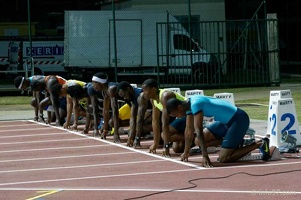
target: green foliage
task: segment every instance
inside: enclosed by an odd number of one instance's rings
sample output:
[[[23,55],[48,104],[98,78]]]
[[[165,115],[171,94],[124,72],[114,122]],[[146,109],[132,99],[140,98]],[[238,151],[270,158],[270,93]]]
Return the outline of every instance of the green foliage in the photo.
[[[269,91],[274,90],[280,90],[279,88],[267,87],[255,87],[250,88],[238,88],[222,89],[206,90],[204,91],[205,95],[209,96],[213,96],[216,93],[229,92],[235,94],[233,95],[240,93],[245,93],[251,95],[252,95],[252,91],[255,95],[255,93],[264,92],[266,93],[266,97],[262,98],[263,97],[257,98],[256,99],[256,95],[246,98],[248,99],[242,100],[235,100],[235,104],[242,109],[247,112],[251,119],[264,120],[268,120],[268,116],[269,96]],[[299,123],[301,123],[301,90],[295,90],[291,92],[294,100],[296,111]]]
[[[0,106],[5,105],[23,105],[28,104],[26,105],[30,104],[30,102],[32,98],[31,96],[3,96],[5,97],[0,97]]]

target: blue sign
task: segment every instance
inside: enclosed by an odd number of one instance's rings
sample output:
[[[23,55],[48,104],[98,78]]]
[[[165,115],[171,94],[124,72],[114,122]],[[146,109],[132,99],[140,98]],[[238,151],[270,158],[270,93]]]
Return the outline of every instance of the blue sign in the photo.
[[[63,55],[64,49],[64,48],[65,47],[56,45],[57,46],[50,46],[36,47],[32,47],[32,51],[31,56],[41,56],[58,55]],[[29,56],[30,56],[30,48],[28,47],[26,47],[26,55]]]

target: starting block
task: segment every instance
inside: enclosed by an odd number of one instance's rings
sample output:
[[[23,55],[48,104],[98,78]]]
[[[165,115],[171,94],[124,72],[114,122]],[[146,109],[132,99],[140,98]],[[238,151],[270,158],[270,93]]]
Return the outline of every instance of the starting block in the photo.
[[[181,94],[181,89],[179,88],[165,88],[163,89],[169,90],[173,92],[175,92],[179,94]]]
[[[234,96],[234,94],[232,93],[216,93],[212,96],[215,98],[217,98],[225,100],[229,102],[234,105],[235,105]]]
[[[244,140],[244,145],[249,145],[253,143],[254,141],[255,143],[255,130],[253,128],[249,127],[245,135]]]
[[[202,95],[203,96],[204,94],[203,90],[197,89],[193,90],[186,90],[185,93],[185,97],[187,98],[193,95]]]
[[[278,91],[270,91],[270,103],[272,100],[283,99],[288,98],[292,98],[292,95],[290,90],[280,90]]]
[[[279,147],[284,146],[282,138],[284,133],[286,133],[296,138],[296,144],[299,145],[301,144],[301,136],[299,124],[298,119],[296,113],[295,104],[293,98],[291,98],[291,94],[290,90],[284,90],[280,91],[270,91],[270,98],[268,116],[267,134],[270,135],[270,146],[274,146]]]
[[[268,133],[266,134],[270,135],[269,130],[271,130],[271,123],[268,121],[270,121],[270,117],[273,115],[272,112],[276,112],[271,109],[272,107],[272,101],[276,101],[280,99],[291,98],[292,98],[291,91],[289,90],[280,90],[276,91],[270,91],[269,104],[268,118],[267,127]]]

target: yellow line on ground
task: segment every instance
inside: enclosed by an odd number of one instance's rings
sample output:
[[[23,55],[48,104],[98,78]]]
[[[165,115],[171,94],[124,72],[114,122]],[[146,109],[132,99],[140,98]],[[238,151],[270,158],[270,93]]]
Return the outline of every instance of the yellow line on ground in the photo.
[[[43,197],[56,193],[62,190],[53,190],[51,191],[38,191],[37,193],[43,192],[47,192],[47,193],[40,195],[30,198],[26,199],[27,200],[35,200],[40,198]]]

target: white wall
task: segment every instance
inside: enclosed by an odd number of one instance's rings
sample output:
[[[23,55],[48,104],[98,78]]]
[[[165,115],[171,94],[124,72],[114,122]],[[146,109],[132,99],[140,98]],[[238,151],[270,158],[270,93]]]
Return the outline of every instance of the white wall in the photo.
[[[131,5],[132,6],[127,9],[142,10],[168,10],[171,14],[176,15],[188,15],[188,1],[180,0],[166,0],[162,1],[158,0],[132,0]],[[191,0],[191,14],[194,15],[198,15],[200,16],[200,20],[211,21],[221,20],[225,20],[225,4],[224,0]]]
[[[116,9],[133,10],[157,10],[167,11],[171,14],[175,16],[185,16],[189,15],[188,0],[133,0],[131,1],[127,1],[123,3],[120,3]],[[225,21],[225,0],[190,0],[191,4],[190,8],[191,10],[191,15],[195,16],[198,15],[201,21]],[[220,27],[220,32],[213,31],[212,27],[200,27],[200,36],[201,40],[200,42],[201,46],[208,50],[210,52],[216,53],[221,52],[225,52],[226,46],[226,38],[225,27]],[[111,10],[111,5],[106,8]],[[224,60],[224,58],[220,57],[219,60]]]

